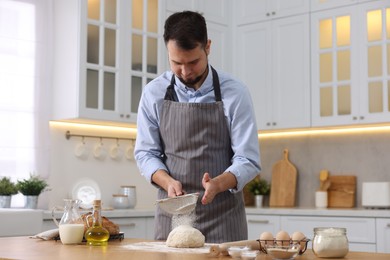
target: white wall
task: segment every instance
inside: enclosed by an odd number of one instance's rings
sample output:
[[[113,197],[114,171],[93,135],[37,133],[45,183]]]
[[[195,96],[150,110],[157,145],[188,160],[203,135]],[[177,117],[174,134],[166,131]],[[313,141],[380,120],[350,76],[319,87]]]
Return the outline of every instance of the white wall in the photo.
[[[39,200],[39,208],[46,208],[50,209],[54,206],[64,206],[63,199],[71,196],[72,187],[82,178],[89,178],[95,180],[98,184],[101,191],[103,207],[109,207],[112,194],[118,193],[119,189],[121,185],[131,185],[136,186],[137,196],[137,203],[136,208],[154,208],[157,190],[141,176],[134,160],[129,160],[124,157],[119,161],[115,161],[108,157],[104,160],[100,161],[94,158],[91,152],[86,160],[80,159],[74,155],[75,146],[81,141],[81,137],[71,137],[68,141],[65,137],[66,130],[76,134],[81,134],[98,135],[120,137],[128,138],[134,135],[127,129],[110,129],[104,128],[100,129],[95,127],[67,124],[51,123],[51,133],[50,137],[51,143],[50,174],[49,183],[51,190],[40,195]],[[85,140],[88,147],[92,148],[100,140],[96,138],[86,138]],[[116,139],[103,139],[104,146],[108,148],[116,143]],[[121,148],[127,148],[130,142],[126,140],[119,140]]]

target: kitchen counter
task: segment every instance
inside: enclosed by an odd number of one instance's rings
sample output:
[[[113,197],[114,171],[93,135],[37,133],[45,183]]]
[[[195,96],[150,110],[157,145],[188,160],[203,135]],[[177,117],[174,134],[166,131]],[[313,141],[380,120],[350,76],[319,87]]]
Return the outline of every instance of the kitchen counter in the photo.
[[[5,237],[0,239],[0,258],[3,259],[89,259],[139,259],[158,260],[162,259],[179,260],[186,259],[190,260],[194,259],[198,260],[221,259],[233,259],[229,256],[223,256],[213,257],[205,253],[191,253],[185,252],[185,249],[177,250],[176,252],[146,251],[128,248],[133,244],[144,241],[139,239],[125,239],[122,241],[110,241],[108,245],[104,247],[100,247],[86,246],[85,244],[75,245],[64,245],[59,241],[45,241],[37,239],[33,239],[26,237]],[[390,254],[369,253],[357,252],[349,252],[344,259],[349,260],[386,260],[390,259]],[[295,258],[298,260],[319,259],[309,249],[302,255]],[[272,260],[270,256],[261,253],[257,256],[256,260]]]
[[[281,216],[285,215],[292,216],[323,216],[346,217],[367,217],[386,218],[390,218],[390,210],[386,209],[377,209],[355,208],[328,208],[324,209],[312,208],[301,208],[297,207],[291,208],[275,208],[265,207],[261,208],[251,207],[246,207],[246,213],[249,214],[279,215]]]

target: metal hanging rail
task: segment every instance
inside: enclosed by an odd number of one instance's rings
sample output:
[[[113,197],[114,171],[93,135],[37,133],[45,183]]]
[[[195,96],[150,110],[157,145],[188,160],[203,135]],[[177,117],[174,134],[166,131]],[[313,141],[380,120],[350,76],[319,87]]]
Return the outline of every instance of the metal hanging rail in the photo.
[[[66,131],[65,136],[68,141],[71,137],[94,138],[105,139],[125,140],[135,140],[135,138],[124,138],[120,137],[104,136],[85,135],[79,134],[71,134],[70,131]]]

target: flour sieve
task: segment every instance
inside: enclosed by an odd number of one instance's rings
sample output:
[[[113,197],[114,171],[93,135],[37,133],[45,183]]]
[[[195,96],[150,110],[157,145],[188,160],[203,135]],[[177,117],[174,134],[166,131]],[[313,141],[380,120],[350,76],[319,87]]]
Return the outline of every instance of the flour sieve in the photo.
[[[182,215],[191,213],[195,208],[199,195],[199,193],[189,193],[191,194],[187,194],[171,198],[167,198],[155,201],[160,207],[161,209],[170,214],[177,215]]]

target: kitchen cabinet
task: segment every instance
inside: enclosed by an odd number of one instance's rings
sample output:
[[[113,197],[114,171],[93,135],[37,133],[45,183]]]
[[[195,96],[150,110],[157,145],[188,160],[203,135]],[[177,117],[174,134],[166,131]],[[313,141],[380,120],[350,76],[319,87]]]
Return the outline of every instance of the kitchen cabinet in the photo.
[[[153,239],[154,237],[154,218],[152,217],[143,217],[141,218],[112,218],[113,222],[119,225],[121,232],[125,232],[124,233],[125,238],[132,238]]]
[[[312,44],[311,48],[312,68],[312,127],[323,126],[346,125],[390,122],[390,85],[388,79],[390,74],[388,54],[389,50],[388,43],[388,25],[390,21],[390,17],[387,15],[390,9],[389,1],[375,1],[366,3],[314,13],[311,17]]]
[[[343,227],[347,229],[347,235],[349,242],[349,247],[350,251],[369,252],[376,252],[376,243],[375,222],[375,218],[367,218],[335,217],[325,217],[285,216],[281,216],[281,229],[291,234],[296,231],[299,231],[313,239],[313,229],[316,227]],[[308,246],[311,247],[311,242]]]
[[[247,216],[248,234],[248,239],[251,240],[255,240],[259,239],[261,234],[264,232],[270,232],[273,234],[278,234],[276,233],[280,231],[280,218],[279,216],[267,215],[252,215],[248,214]]]
[[[236,50],[237,63],[235,69],[239,77],[248,87],[252,96],[258,129],[263,130],[308,127],[310,126],[310,69],[309,14],[304,14],[247,25],[237,27],[237,36],[238,46]]]
[[[231,52],[233,47],[232,38],[231,12],[232,0],[217,0],[213,1],[201,0],[166,0],[166,11],[164,21],[170,15],[175,12],[180,12],[184,10],[190,10],[199,12],[206,18],[208,32],[208,36],[211,41],[211,51],[209,57],[210,64],[217,69],[219,69],[231,73],[232,71],[233,56]],[[165,45],[160,48],[166,53]],[[169,69],[169,65],[167,64],[165,69]]]
[[[376,234],[377,248],[377,252],[382,253],[390,253],[390,218],[377,218],[376,221]]]
[[[159,17],[158,0],[121,1],[114,1],[70,0],[68,1],[54,1],[53,6],[54,14],[53,33],[54,53],[53,76],[53,111],[52,120],[88,120],[111,121],[125,123],[135,123],[137,108],[143,85],[156,77],[160,67],[158,52],[159,30]]]
[[[242,1],[234,0],[234,9],[237,16],[237,24],[240,25],[254,23],[271,19],[279,18],[287,16],[308,13],[309,9],[309,1],[303,0],[291,0],[287,1],[279,0],[248,0]]]
[[[313,0],[311,1],[310,10],[312,11],[316,11],[330,9],[340,7],[357,4],[360,3],[372,1],[376,1],[374,0]]]

